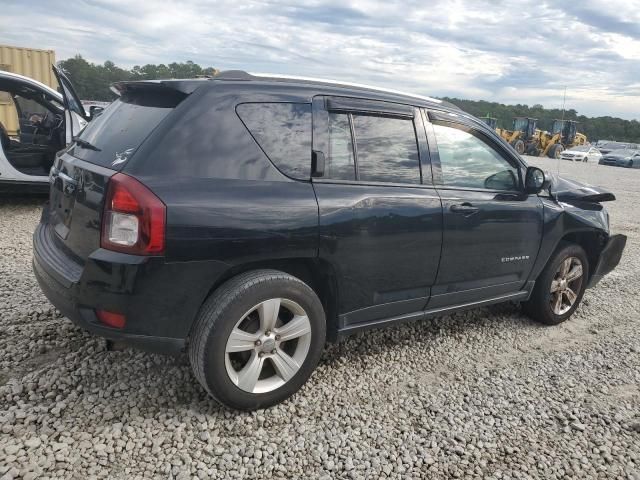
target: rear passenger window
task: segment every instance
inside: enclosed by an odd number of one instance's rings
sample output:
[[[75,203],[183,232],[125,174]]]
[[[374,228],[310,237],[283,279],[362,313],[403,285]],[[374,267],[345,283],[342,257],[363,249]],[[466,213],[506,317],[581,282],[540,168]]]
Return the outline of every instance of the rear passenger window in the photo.
[[[331,112],[329,116],[329,157],[324,176],[327,178],[343,180],[355,180],[355,165],[352,138],[348,114],[336,113]]]
[[[309,180],[311,172],[311,104],[299,103],[244,103],[237,106],[236,111],[247,128],[265,153],[270,159],[284,174],[296,179]]]
[[[329,112],[329,153],[324,175],[325,178],[343,180],[357,180],[365,182],[404,183],[419,184],[421,180],[417,140],[412,119],[353,113],[343,113]],[[355,136],[355,150],[353,140],[352,129]]]
[[[355,132],[358,170],[358,179],[362,181],[420,184],[420,172],[417,142],[412,120],[369,115],[354,114],[352,118]]]

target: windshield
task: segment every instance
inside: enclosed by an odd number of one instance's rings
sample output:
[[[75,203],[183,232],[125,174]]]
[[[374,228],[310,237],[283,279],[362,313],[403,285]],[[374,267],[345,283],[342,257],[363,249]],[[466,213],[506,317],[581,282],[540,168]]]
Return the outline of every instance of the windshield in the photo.
[[[77,141],[68,152],[74,156],[92,163],[107,167],[121,169],[134,152],[150,134],[184,97],[181,93],[172,91],[162,92],[143,91],[123,96],[110,104],[100,115],[90,122],[87,126],[77,137]]]
[[[527,119],[516,119],[514,122],[514,130],[519,131],[524,131],[527,129],[528,121]]]
[[[569,151],[582,152],[587,152],[589,151],[591,147],[587,146],[578,146],[569,150]]]

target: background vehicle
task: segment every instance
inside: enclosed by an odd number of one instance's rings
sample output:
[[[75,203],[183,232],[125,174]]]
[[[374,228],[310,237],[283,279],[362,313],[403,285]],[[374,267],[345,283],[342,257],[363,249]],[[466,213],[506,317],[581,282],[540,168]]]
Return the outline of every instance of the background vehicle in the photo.
[[[592,161],[600,161],[602,155],[599,150],[595,147],[588,145],[584,145],[580,146],[577,146],[567,150],[563,151],[560,158],[564,160],[579,161],[585,162]]]
[[[490,128],[494,130],[498,129],[497,128],[497,119],[493,117],[487,116],[483,117],[479,117],[479,119],[483,121]]]
[[[19,130],[16,137],[10,137],[6,128],[0,123],[0,190],[9,190],[19,192],[48,189],[48,177],[50,168],[53,163],[56,152],[71,142],[73,137],[87,124],[88,118],[74,92],[71,83],[57,68],[53,67],[59,83],[68,94],[69,101],[64,100],[62,95],[48,86],[27,77],[8,72],[0,71],[0,92],[5,92],[12,99],[18,118]]]
[[[578,122],[571,120],[555,120],[553,124],[551,132],[537,130],[534,136],[535,150],[540,152],[540,156],[547,156],[551,158],[560,158],[561,153],[565,150],[573,147],[587,144],[587,138],[584,134],[577,132],[577,126]]]
[[[640,168],[640,150],[620,149],[615,149],[606,154],[603,155],[598,164],[617,166],[631,168]]]
[[[636,150],[640,149],[640,146],[636,144],[617,142],[613,141],[609,141],[598,146],[599,151],[604,155],[617,150]]]
[[[51,172],[50,201],[34,234],[34,271],[44,293],[65,316],[98,335],[165,352],[187,349],[195,375],[208,392],[225,405],[245,409],[263,408],[283,400],[299,389],[317,365],[326,338],[333,340],[357,331],[504,301],[521,301],[530,317],[548,325],[563,322],[576,310],[585,291],[618,264],[625,242],[625,236],[610,235],[608,215],[600,203],[616,197],[598,188],[550,177],[536,167],[530,167],[485,124],[443,101],[362,86],[310,79],[256,76],[237,71],[224,73],[213,79],[129,82],[114,85],[121,97],[106,108],[56,160]]]
[[[537,120],[533,118],[523,117],[514,117],[512,130],[497,128],[497,119],[489,116],[479,118],[485,123],[516,150],[520,154],[525,153],[528,149],[536,131],[536,124]]]

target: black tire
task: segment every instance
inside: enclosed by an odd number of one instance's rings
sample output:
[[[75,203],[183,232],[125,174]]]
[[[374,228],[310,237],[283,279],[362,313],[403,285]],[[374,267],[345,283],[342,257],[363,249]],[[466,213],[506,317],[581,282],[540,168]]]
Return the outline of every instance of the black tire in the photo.
[[[286,273],[275,270],[257,270],[239,275],[229,280],[213,292],[202,305],[191,334],[188,350],[191,365],[197,379],[212,397],[225,406],[241,410],[251,410],[268,407],[283,401],[295,393],[307,380],[317,365],[324,346],[326,334],[326,325],[325,314],[321,303],[314,291],[300,279]],[[280,387],[265,393],[251,393],[240,388],[231,380],[225,365],[227,340],[237,323],[256,305],[271,298],[279,298],[291,300],[303,308],[309,319],[311,330],[311,338],[308,352],[299,369],[293,376]]]
[[[518,139],[512,142],[513,149],[514,148],[515,149],[517,153],[521,155],[524,153],[525,149],[525,144],[522,139]]]
[[[548,157],[558,159],[563,151],[564,151],[564,147],[560,144],[556,144],[552,145],[548,152]]]
[[[588,157],[584,157],[583,160],[583,162],[587,163],[588,161]]]
[[[528,147],[527,152],[528,155],[532,156],[536,156],[536,157],[540,156],[541,152],[541,150],[534,145],[531,145],[533,146]]]
[[[633,168],[634,164],[633,160],[630,160],[628,164],[628,168]]]
[[[561,323],[568,319],[574,312],[580,303],[585,291],[589,276],[589,268],[588,259],[583,248],[575,244],[569,244],[563,243],[551,257],[536,281],[534,289],[529,300],[523,303],[524,312],[534,320],[547,325],[556,325]],[[581,261],[583,270],[580,288],[576,293],[577,297],[575,302],[568,311],[561,315],[557,315],[553,310],[551,306],[551,284],[562,262],[570,257],[576,257]]]

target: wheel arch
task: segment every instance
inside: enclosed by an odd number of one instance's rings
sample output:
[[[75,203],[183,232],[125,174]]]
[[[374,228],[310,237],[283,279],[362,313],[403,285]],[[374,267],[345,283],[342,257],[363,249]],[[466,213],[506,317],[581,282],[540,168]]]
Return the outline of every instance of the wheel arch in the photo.
[[[569,244],[576,244],[583,248],[586,254],[589,264],[588,275],[588,280],[590,280],[600,257],[600,255],[606,243],[606,236],[603,232],[596,230],[584,230],[582,231],[578,231],[566,233],[560,240],[554,251],[554,252],[563,246]]]
[[[332,341],[337,340],[338,320],[338,299],[337,284],[334,270],[330,263],[322,259],[316,258],[284,258],[251,262],[235,265],[228,269],[216,279],[205,296],[202,303],[215,291],[230,279],[240,274],[255,270],[270,269],[281,271],[289,274],[303,281],[316,293],[324,308],[327,326],[327,340]],[[190,327],[190,336],[195,322],[195,318]]]

